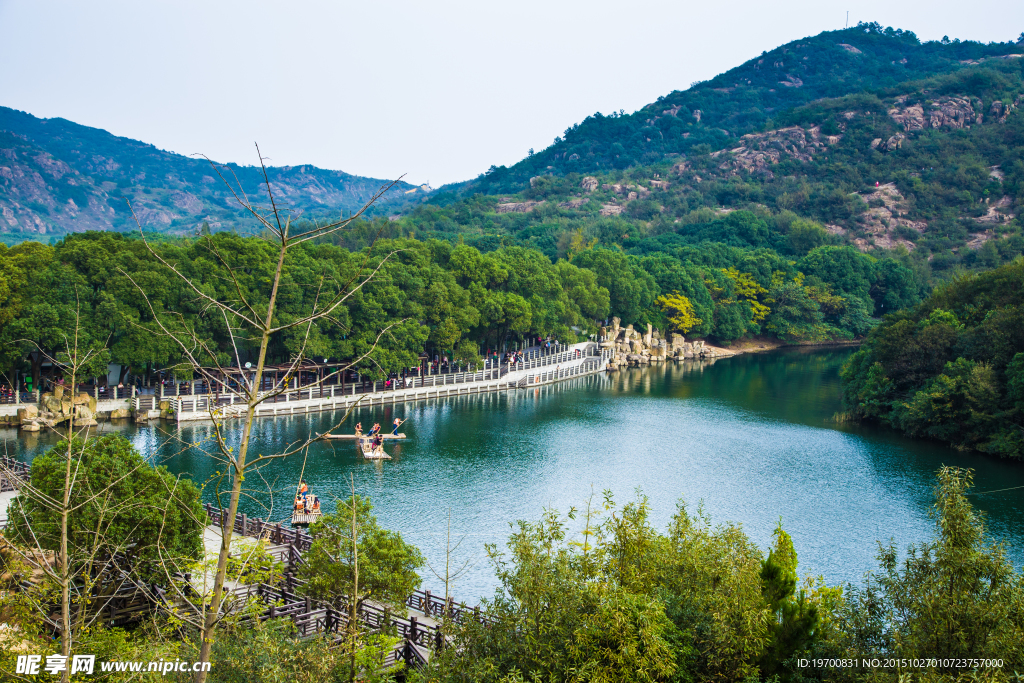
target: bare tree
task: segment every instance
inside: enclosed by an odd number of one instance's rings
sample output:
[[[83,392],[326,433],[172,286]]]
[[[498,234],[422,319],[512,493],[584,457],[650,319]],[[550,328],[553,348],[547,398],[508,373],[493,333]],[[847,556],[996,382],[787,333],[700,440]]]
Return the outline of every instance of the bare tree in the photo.
[[[60,652],[67,660],[60,680],[68,682],[71,672],[71,651],[81,635],[101,618],[110,601],[124,582],[135,584],[129,567],[120,565],[131,543],[136,543],[130,529],[117,534],[110,533],[114,522],[132,517],[132,513],[143,508],[144,503],[119,498],[114,491],[118,485],[135,476],[142,463],[107,481],[97,482],[82,473],[82,458],[89,435],[91,419],[78,420],[80,413],[88,416],[74,392],[83,370],[102,356],[102,349],[82,347],[79,305],[76,309],[74,329],[65,339],[63,351],[54,356],[40,352],[70,380],[70,398],[66,425],[46,423],[64,439],[63,478],[56,490],[36,486],[31,479],[20,479],[4,467],[4,475],[18,482],[18,497],[12,505],[8,549],[31,574],[35,581],[24,603],[33,611],[37,620],[60,633]],[[88,506],[95,518],[89,529],[72,529],[71,517]],[[52,614],[53,592],[59,592],[57,618]],[[41,529],[32,521],[45,516]],[[99,596],[95,591],[101,583],[104,590]],[[55,517],[57,529],[51,528]]]
[[[453,556],[465,539],[465,535],[459,538],[455,545],[452,545],[451,528],[451,507],[447,513],[447,521],[445,555],[445,562],[443,574],[427,560],[427,566],[437,579],[444,583],[445,591],[446,614],[450,606],[449,602],[451,598],[451,586],[471,568],[471,560],[467,559],[457,566],[453,568]]]
[[[249,458],[250,439],[258,405],[286,391],[291,377],[301,370],[311,329],[320,321],[339,322],[334,314],[379,273],[393,252],[373,263],[368,250],[362,264],[350,278],[333,289],[320,281],[312,308],[288,322],[278,322],[275,315],[288,251],[310,240],[327,237],[346,228],[399,181],[384,184],[361,209],[349,217],[324,223],[313,222],[311,227],[293,228],[291,213],[277,203],[262,156],[259,155],[268,204],[263,206],[252,203],[235,176],[228,180],[220,167],[211,161],[211,165],[243,210],[262,228],[262,238],[274,246],[278,259],[267,289],[257,294],[266,296],[263,303],[241,285],[237,271],[209,234],[204,238],[234,296],[231,300],[213,297],[159,252],[146,238],[140,221],[131,210],[150,254],[182,283],[201,308],[221,318],[230,340],[232,360],[241,369],[240,343],[252,343],[259,348],[253,373],[240,373],[239,388],[244,404],[240,416],[238,448],[228,446],[224,413],[210,402],[209,413],[214,426],[215,450],[210,454],[224,463],[229,483],[227,521],[223,526],[212,595],[200,627],[201,642],[199,662],[208,663],[213,642],[221,619],[233,527],[247,474],[271,461],[284,458],[308,448],[311,438],[290,445],[281,452]],[[186,363],[211,386],[226,375],[216,349],[179,315],[174,320],[160,313],[149,303],[151,314],[161,332],[175,341]],[[273,339],[294,329],[302,335],[298,350],[289,361],[287,370],[267,391],[263,389],[268,350]],[[369,350],[308,386],[318,386],[364,361],[372,362],[371,354],[389,327],[382,329]],[[206,671],[196,672],[195,683],[206,681]],[[146,291],[132,280],[143,297]]]

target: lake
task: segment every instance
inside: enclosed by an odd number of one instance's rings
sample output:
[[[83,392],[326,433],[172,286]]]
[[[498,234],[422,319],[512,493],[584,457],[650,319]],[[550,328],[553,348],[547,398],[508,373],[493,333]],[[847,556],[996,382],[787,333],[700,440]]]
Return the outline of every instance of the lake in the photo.
[[[300,471],[324,502],[348,495],[352,476],[357,493],[371,497],[379,521],[419,547],[435,567],[443,567],[449,509],[453,541],[464,539],[452,558],[471,565],[452,590],[458,598],[471,603],[494,592],[495,580],[483,550],[484,543],[503,544],[515,519],[537,520],[546,506],[565,512],[610,489],[620,505],[640,490],[650,498],[654,523],[663,530],[680,500],[694,510],[701,501],[715,523],[738,522],[759,546],[767,548],[778,519],[792,536],[799,556],[799,574],[823,575],[829,583],[858,582],[876,563],[877,541],[894,540],[900,548],[930,538],[935,524],[929,517],[935,470],[943,464],[975,467],[977,492],[1024,485],[1024,465],[954,451],[935,443],[911,440],[885,428],[835,424],[829,420],[840,408],[839,370],[851,349],[788,349],[703,362],[672,363],[580,378],[560,385],[360,410],[340,431],[350,432],[354,422],[389,424],[396,416],[410,421],[402,429],[410,439],[386,447],[395,459],[384,462],[362,461],[351,443],[314,443],[307,454],[269,463],[247,481],[249,492],[240,509],[251,516],[285,519]],[[176,473],[186,473],[205,486],[205,499],[213,501],[221,467],[192,445],[212,438],[209,424],[122,426],[101,423],[101,430],[121,430],[140,448]],[[976,505],[987,512],[991,535],[1004,542],[1018,567],[1023,563],[1024,493],[1024,489],[972,497]],[[316,414],[257,421],[251,453],[274,452],[312,433],[327,431],[342,414]],[[27,460],[54,442],[52,435],[17,437],[6,430],[6,447]],[[443,585],[424,568],[425,587],[437,590]]]

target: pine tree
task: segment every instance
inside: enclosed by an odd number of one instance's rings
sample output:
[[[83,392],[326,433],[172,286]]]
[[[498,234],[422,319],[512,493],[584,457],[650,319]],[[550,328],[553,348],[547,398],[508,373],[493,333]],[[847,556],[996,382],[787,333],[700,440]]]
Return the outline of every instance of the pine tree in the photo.
[[[781,520],[775,531],[775,544],[762,564],[761,576],[762,593],[770,608],[772,616],[769,626],[769,638],[760,662],[762,678],[767,678],[777,674],[782,681],[790,681],[791,673],[785,666],[796,654],[809,648],[813,643],[818,621],[817,607],[807,601],[803,589],[796,593],[797,577],[797,556],[791,537],[782,529]]]

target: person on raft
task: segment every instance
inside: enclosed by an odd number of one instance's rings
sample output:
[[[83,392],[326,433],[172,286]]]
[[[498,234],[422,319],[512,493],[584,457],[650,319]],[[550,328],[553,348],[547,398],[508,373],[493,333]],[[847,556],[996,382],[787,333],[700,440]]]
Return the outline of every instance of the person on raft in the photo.
[[[403,424],[405,420],[402,420],[396,417],[393,423],[394,428],[391,435],[397,436],[399,427]]]

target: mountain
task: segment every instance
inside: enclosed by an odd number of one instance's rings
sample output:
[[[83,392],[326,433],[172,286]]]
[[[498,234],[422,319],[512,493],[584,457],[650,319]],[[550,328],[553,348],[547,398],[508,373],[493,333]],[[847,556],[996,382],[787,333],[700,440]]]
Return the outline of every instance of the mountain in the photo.
[[[771,129],[783,113],[821,98],[834,98],[861,92],[886,92],[908,82],[954,72],[979,64],[991,65],[1020,56],[1024,49],[1021,43],[983,43],[955,40],[920,42],[913,32],[883,27],[873,23],[797,40],[765,53],[706,82],[696,83],[686,90],[673,92],[632,114],[596,114],[571,127],[549,147],[508,168],[494,167],[474,182],[453,188],[460,194],[508,192],[521,189],[531,177],[621,169],[680,158],[707,145],[714,150],[734,145],[744,134]]]
[[[212,229],[244,226],[250,223],[208,161],[159,150],[155,146],[61,119],[43,119],[0,106],[0,240],[11,243],[26,239],[43,239],[86,230],[122,230],[135,228],[124,199],[129,198],[145,228],[168,234],[187,234],[207,223]],[[305,165],[267,168],[271,185],[279,202],[305,217],[350,213],[361,207],[386,181]],[[375,214],[392,212],[422,197],[429,188],[399,183],[372,209]],[[224,174],[237,180],[249,197],[262,201],[266,193],[259,167],[228,164]]]
[[[994,267],[1024,252],[1020,215],[1024,209],[1024,44],[942,41],[919,43],[913,33],[871,25],[822,34],[790,43],[710,81],[668,96],[632,115],[588,118],[547,149],[508,168],[497,168],[470,182],[443,188],[395,225],[409,234],[464,242],[486,251],[512,244],[535,247],[553,259],[570,258],[587,244],[616,249],[638,256],[665,252],[692,261],[689,250],[708,243],[799,256],[819,244],[845,245],[881,256],[902,251],[922,282],[941,280],[961,266],[971,269]],[[729,217],[736,212],[758,219],[756,231],[748,218]]]

